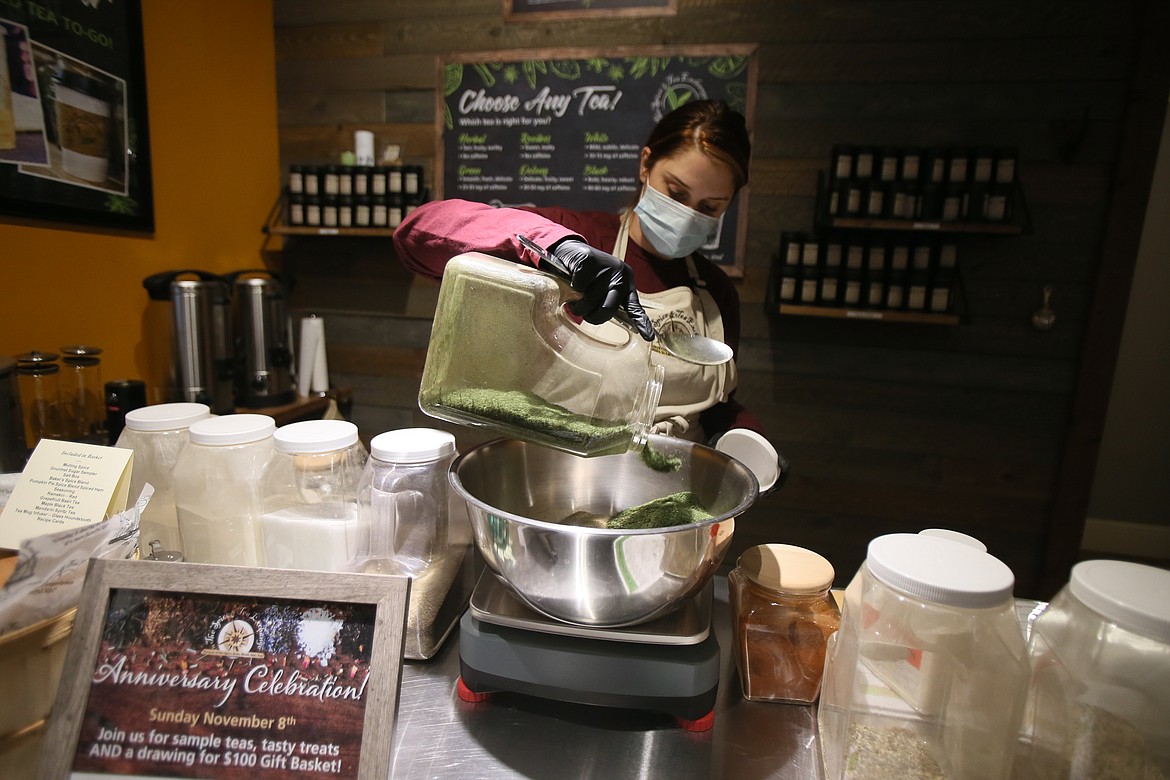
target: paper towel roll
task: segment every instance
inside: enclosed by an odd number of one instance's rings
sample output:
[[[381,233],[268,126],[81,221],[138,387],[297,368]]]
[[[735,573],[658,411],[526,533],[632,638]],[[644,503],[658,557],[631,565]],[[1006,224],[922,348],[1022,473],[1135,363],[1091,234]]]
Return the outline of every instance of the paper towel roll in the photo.
[[[354,143],[355,145],[356,165],[375,165],[374,138],[373,132],[369,131],[360,130],[355,132]]]
[[[310,391],[316,393],[328,392],[329,386],[329,381],[326,348],[326,340],[324,330],[324,324],[322,318],[315,318],[319,324],[320,333],[315,354]]]
[[[300,396],[307,396],[313,385],[313,377],[316,364],[318,350],[323,351],[324,343],[323,320],[315,316],[309,316],[301,320],[300,347],[297,369],[297,388]]]

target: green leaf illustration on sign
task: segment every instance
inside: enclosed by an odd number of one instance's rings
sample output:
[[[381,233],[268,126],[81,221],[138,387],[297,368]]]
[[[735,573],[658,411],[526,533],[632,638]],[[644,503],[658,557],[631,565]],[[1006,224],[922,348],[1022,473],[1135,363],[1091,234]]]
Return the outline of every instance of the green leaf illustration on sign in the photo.
[[[581,69],[579,61],[573,60],[555,60],[550,62],[549,67],[553,74],[565,80],[578,80],[581,76]]]
[[[590,71],[599,74],[607,70],[609,65],[609,60],[605,58],[595,57],[593,58],[585,59],[585,68]]]
[[[548,68],[545,62],[541,60],[525,60],[522,64],[522,69],[530,87],[535,88],[539,80],[538,74],[547,75]]]
[[[738,76],[746,66],[747,62],[747,57],[743,56],[734,56],[730,55],[717,57],[713,59],[708,68],[709,72],[714,76],[724,79],[729,79]]]
[[[458,89],[462,82],[463,76],[463,65],[460,63],[450,63],[444,66],[444,92],[445,96],[450,96]]]
[[[498,62],[484,62],[482,63],[474,63],[473,66],[486,87],[491,87],[495,85],[496,81],[495,77],[491,71],[500,71],[503,67],[502,63]]]
[[[667,70],[672,59],[671,57],[629,57],[625,59],[629,65],[629,72],[635,78],[640,78],[653,77]]]

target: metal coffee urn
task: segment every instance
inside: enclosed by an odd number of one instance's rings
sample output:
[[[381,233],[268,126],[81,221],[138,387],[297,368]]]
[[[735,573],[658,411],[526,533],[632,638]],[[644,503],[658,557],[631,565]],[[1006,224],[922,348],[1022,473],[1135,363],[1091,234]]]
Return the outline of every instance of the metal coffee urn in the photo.
[[[284,277],[263,269],[248,269],[234,272],[225,276],[233,286],[233,322],[235,337],[236,371],[236,398],[238,406],[256,409],[289,404],[297,398],[292,375],[293,357],[290,322],[287,311],[288,285]]]
[[[215,414],[224,414],[234,412],[233,363],[230,286],[224,278],[206,271],[192,270],[175,270],[153,275],[142,281],[153,304],[147,312],[146,334],[156,340],[152,350],[153,383],[151,403],[166,402],[195,402],[207,404]]]

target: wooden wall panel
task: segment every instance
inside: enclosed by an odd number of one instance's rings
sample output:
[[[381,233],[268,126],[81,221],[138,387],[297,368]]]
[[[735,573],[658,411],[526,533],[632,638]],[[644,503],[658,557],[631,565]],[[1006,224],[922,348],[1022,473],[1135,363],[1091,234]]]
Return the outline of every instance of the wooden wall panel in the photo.
[[[942,524],[980,536],[1017,571],[1019,594],[1043,596],[1047,549],[1053,548],[1051,522],[1093,309],[1120,145],[1126,130],[1148,1],[1013,0],[679,0],[677,17],[505,23],[502,0],[275,0],[281,155],[284,164],[331,161],[351,145],[354,129],[372,129],[380,144],[399,143],[405,159],[433,170],[437,61],[449,52],[613,46],[756,43],[759,68],[745,275],[740,287],[743,315],[739,393],[794,465],[789,484],[751,509],[737,527],[733,553],[761,540],[804,544],[830,556],[844,581],[852,575],[870,538],[880,533]],[[958,237],[966,318],[956,327],[778,317],[765,310],[767,286],[782,231],[813,229],[817,181],[835,144],[1015,146],[1032,229],[1021,236]],[[388,425],[424,423],[415,399],[437,284],[411,277],[393,258],[391,242],[365,239],[291,239],[276,262],[298,279],[293,306],[326,315],[334,377],[355,389],[355,418],[367,436]],[[1056,328],[1040,333],[1029,324],[1045,283],[1055,286]],[[1079,525],[1065,519],[1058,533],[1078,535]],[[457,430],[462,446],[476,434]]]

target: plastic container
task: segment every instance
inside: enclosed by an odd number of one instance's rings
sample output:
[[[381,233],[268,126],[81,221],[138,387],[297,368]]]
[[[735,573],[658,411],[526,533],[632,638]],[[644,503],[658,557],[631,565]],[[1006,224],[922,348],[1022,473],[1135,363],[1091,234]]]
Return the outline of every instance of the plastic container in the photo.
[[[830,592],[835,570],[825,557],[807,549],[783,544],[767,544],[750,548],[742,554],[728,577],[730,606],[734,622],[733,637],[737,667],[744,697],[750,700],[777,701],[810,704],[816,700],[820,691],[826,646],[829,637],[839,628],[840,612]]]
[[[260,481],[263,470],[273,450],[274,418],[258,414],[234,414],[206,419],[193,424],[189,430],[190,441],[180,454],[174,473],[174,493],[184,558],[190,562],[253,566],[265,566],[259,521],[261,511]]]
[[[65,430],[60,398],[60,366],[57,362],[58,355],[34,350],[16,356],[19,393],[22,405],[26,446],[31,451],[42,438],[59,439],[64,438]]]
[[[430,416],[464,425],[487,427],[503,434],[587,457],[643,448],[661,392],[663,369],[651,364],[649,343],[613,322],[600,326],[576,323],[563,304],[577,296],[563,281],[533,268],[476,252],[453,257],[445,268],[419,394],[419,406]]]
[[[154,494],[140,518],[139,545],[143,553],[156,549],[160,555],[164,551],[183,551],[175,503],[173,478],[180,454],[189,441],[188,429],[193,424],[210,417],[210,409],[206,404],[181,402],[147,406],[132,410],[125,415],[124,427],[114,446],[134,450],[134,456],[129,493],[131,503],[136,501],[146,483],[154,487]],[[158,544],[155,548],[150,545],[157,540]]]
[[[352,569],[363,572],[402,575],[418,575],[430,564],[436,553],[446,549],[449,514],[448,470],[456,454],[455,439],[451,433],[427,428],[409,428],[382,433],[371,440],[370,454],[358,486],[358,511],[363,533]]]
[[[891,534],[874,539],[851,588],[858,601],[847,600],[839,632],[829,641],[818,715],[826,780],[931,777],[984,779],[1009,778],[1024,710],[1029,674],[1027,650],[1012,596],[1014,578],[1009,568],[991,555],[947,539],[917,534]]]
[[[357,488],[367,459],[365,449],[360,442],[357,425],[343,420],[309,420],[279,427],[273,435],[274,450],[264,469],[261,481],[262,516],[261,525],[266,565],[274,568],[346,571],[357,550],[358,534]]]
[[[1070,580],[1032,624],[1030,643],[1032,682],[1026,731],[1031,732],[1030,775],[1039,778],[1170,778],[1170,571],[1131,562],[1095,560],[1078,563],[1071,571]]]

